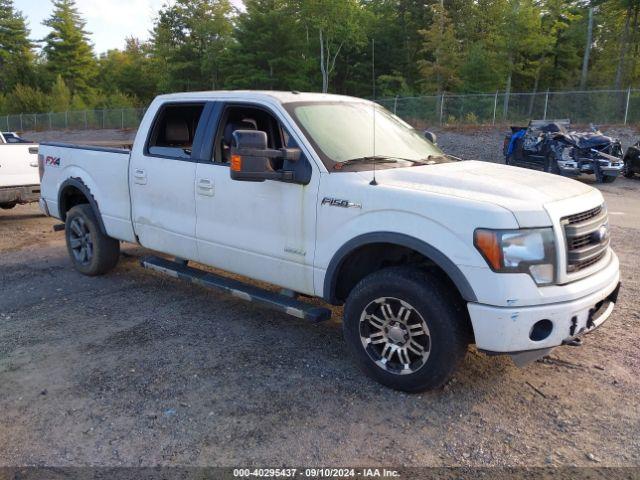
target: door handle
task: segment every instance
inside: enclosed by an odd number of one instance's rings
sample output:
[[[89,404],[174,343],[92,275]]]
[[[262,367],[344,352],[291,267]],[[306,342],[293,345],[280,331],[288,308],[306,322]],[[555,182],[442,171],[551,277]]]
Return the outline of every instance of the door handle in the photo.
[[[197,183],[197,190],[200,195],[209,196],[214,196],[214,186],[211,180],[204,178],[200,178]]]
[[[146,172],[144,170],[140,169],[135,169],[134,172],[133,177],[134,175],[134,180],[136,184],[145,185],[147,182]]]

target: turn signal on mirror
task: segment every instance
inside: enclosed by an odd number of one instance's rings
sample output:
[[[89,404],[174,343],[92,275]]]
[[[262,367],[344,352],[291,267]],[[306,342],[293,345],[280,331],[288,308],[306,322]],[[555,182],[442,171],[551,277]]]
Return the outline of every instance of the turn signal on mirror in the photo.
[[[242,157],[239,155],[232,155],[231,158],[230,167],[232,171],[237,171],[237,172],[241,171],[242,167]]]

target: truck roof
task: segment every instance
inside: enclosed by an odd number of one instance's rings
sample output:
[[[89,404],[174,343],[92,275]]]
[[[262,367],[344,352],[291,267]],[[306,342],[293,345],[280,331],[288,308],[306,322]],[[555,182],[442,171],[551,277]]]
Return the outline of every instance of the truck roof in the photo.
[[[268,91],[246,90],[235,90],[231,91],[209,91],[176,93],[158,96],[158,98],[166,101],[191,99],[196,100],[238,99],[249,100],[275,100],[282,104],[298,102],[364,102],[369,103],[369,101],[360,98],[340,95],[307,92],[285,91]]]

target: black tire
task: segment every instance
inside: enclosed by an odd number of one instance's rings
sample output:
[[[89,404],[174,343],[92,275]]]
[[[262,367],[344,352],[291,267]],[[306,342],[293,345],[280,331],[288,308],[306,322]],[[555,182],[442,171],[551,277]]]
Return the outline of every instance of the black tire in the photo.
[[[68,252],[75,269],[84,275],[91,276],[103,275],[114,268],[119,260],[120,246],[119,241],[105,235],[100,229],[98,222],[90,205],[86,204],[81,204],[70,209],[67,214],[65,224],[65,235]]]
[[[559,175],[561,174],[557,161],[554,154],[549,152],[546,156],[545,161],[544,171],[548,173]]]
[[[612,183],[616,180],[617,176],[602,175],[601,182],[601,183],[606,184]]]
[[[468,318],[464,306],[436,275],[411,267],[391,267],[376,272],[361,280],[354,288],[347,299],[344,311],[343,331],[348,346],[356,362],[363,372],[385,386],[407,392],[418,392],[442,387],[450,378],[464,359],[469,341]],[[425,335],[413,336],[419,330],[417,325],[426,325]],[[384,326],[375,327],[373,323],[378,323],[381,314]],[[381,360],[385,351],[387,360]],[[398,320],[405,316],[404,323]],[[418,349],[413,342],[423,347]],[[415,351],[422,351],[422,356]],[[395,347],[394,352],[387,353]],[[399,373],[405,369],[407,373]]]
[[[12,202],[8,203],[0,204],[0,208],[5,210],[9,210],[14,208],[17,204],[17,202]]]
[[[510,154],[505,157],[505,164],[511,166],[515,166],[516,164],[514,154]]]
[[[634,177],[634,173],[629,164],[628,161],[625,161],[625,165],[623,171],[624,178],[625,177],[630,179]]]

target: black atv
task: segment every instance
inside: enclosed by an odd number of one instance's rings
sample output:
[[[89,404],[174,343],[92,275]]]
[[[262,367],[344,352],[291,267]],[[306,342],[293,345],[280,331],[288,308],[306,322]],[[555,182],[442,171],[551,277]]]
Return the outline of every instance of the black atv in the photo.
[[[593,127],[591,132],[581,132],[569,131],[570,120],[532,120],[527,127],[511,127],[511,133],[505,137],[503,148],[506,164],[541,170],[556,174],[576,177],[583,173],[595,174],[599,183],[612,183],[623,169],[622,148],[619,140],[605,135]]]

